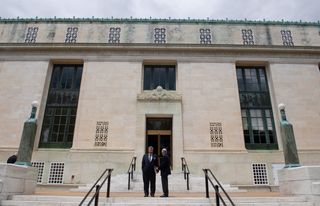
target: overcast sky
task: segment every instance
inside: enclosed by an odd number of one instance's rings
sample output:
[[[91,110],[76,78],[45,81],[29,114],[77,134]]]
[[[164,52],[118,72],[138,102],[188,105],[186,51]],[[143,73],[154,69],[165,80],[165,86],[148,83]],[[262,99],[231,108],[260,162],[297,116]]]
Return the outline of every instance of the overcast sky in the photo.
[[[264,18],[268,20],[291,20],[316,21],[320,20],[320,0],[0,0],[0,17],[5,18],[28,17],[74,17],[112,17],[122,17],[147,18],[151,17],[156,18],[189,18],[236,19],[244,19],[263,20]]]

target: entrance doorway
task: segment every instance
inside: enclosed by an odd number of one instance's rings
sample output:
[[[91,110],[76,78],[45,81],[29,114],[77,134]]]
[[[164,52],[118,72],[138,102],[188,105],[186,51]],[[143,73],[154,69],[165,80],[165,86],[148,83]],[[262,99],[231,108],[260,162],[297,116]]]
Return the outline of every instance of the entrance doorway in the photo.
[[[147,151],[148,146],[153,146],[154,150],[154,154],[157,154],[159,158],[160,156],[161,158],[161,149],[166,148],[171,161],[171,166],[172,164],[172,118],[147,118],[146,121],[146,153]]]

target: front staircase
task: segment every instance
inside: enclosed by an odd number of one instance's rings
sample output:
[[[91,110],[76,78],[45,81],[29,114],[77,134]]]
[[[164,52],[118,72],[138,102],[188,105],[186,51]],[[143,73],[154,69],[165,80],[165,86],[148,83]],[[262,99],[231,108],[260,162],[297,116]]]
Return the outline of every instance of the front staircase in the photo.
[[[183,205],[192,206],[211,205],[216,206],[216,200],[213,186],[209,188],[210,192],[206,195],[206,185],[205,176],[197,176],[190,173],[187,165],[183,166],[183,172],[177,171],[173,171],[169,178],[169,198],[161,198],[162,192],[160,175],[157,175],[156,182],[156,192],[155,197],[144,197],[142,174],[139,172],[133,172],[135,167],[135,160],[131,162],[127,173],[115,175],[111,177],[110,186],[110,197],[107,199],[107,183],[100,188],[99,197],[96,203],[101,206],[118,205],[128,205],[132,206],[145,205],[157,206],[172,205]],[[78,206],[88,191],[93,188],[92,192],[82,204],[87,205],[89,200],[94,194],[96,185],[91,184],[71,189],[50,185],[46,188],[38,188],[35,195],[13,195],[7,200],[2,200],[0,203],[1,206]],[[305,197],[285,197],[280,195],[279,192],[266,192],[248,191],[226,184],[221,184],[226,193],[220,193],[222,199],[226,199],[226,195],[229,195],[235,206],[312,206],[313,204]],[[99,179],[102,180],[96,182],[99,186],[103,181],[103,173]],[[128,191],[128,173],[130,174],[130,188]],[[189,187],[187,187],[187,181],[189,177]],[[210,198],[205,197],[210,193]],[[228,201],[226,205],[231,205]],[[219,205],[223,205],[221,201]],[[211,170],[210,173],[214,176]],[[112,170],[111,168],[110,175]]]
[[[102,197],[99,200],[99,206],[122,205],[128,205],[132,206],[145,205],[159,206],[170,205],[184,205],[193,206],[211,205],[215,206],[215,198],[195,197],[176,197],[162,198],[158,197],[152,198],[151,197],[145,198],[140,195],[135,197],[112,197],[108,198]],[[12,197],[12,200],[5,200],[1,202],[1,206],[78,206],[80,201],[83,199],[79,196],[55,196],[33,195],[16,195]],[[233,197],[236,206],[312,206],[313,204],[307,201],[307,199],[303,197],[282,197],[278,196],[274,197],[249,197],[244,196],[240,197]]]
[[[190,186],[189,191],[187,190],[187,186],[186,181],[183,176],[183,172],[173,171],[171,175],[170,174],[168,178],[169,186],[169,192],[203,192],[201,193],[205,194],[205,182],[204,177],[192,175],[189,176],[190,180]],[[141,172],[135,172],[133,179],[130,184],[130,190],[128,190],[128,181],[127,183],[128,176],[127,174],[123,174],[112,176],[111,181],[111,192],[141,192],[143,195],[143,180]],[[227,192],[245,192],[245,190],[241,190],[237,187],[232,186],[228,184],[222,184]],[[85,186],[81,186],[77,189],[73,189],[70,191],[79,192],[87,192],[91,188],[93,184],[88,184]],[[159,173],[156,178],[156,191],[162,191],[161,178]],[[107,186],[106,185],[100,190],[106,193]]]

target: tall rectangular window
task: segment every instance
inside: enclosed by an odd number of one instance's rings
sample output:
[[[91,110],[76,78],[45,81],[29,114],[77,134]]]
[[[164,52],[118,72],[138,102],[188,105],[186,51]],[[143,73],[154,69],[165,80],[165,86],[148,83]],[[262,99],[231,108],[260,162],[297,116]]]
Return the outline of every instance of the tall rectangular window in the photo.
[[[70,148],[72,145],[77,109],[83,66],[81,65],[54,65],[50,84],[45,112],[43,121],[39,147],[50,148]]]
[[[145,65],[144,68],[144,90],[151,90],[155,89],[159,86],[160,86],[164,89],[169,90],[176,90],[176,73],[175,66],[173,65]]]
[[[245,144],[247,149],[278,149],[278,148],[274,123],[271,103],[268,85],[267,78],[264,67],[237,67],[236,69],[238,86],[240,99],[241,108],[241,112],[244,134],[244,138]]]

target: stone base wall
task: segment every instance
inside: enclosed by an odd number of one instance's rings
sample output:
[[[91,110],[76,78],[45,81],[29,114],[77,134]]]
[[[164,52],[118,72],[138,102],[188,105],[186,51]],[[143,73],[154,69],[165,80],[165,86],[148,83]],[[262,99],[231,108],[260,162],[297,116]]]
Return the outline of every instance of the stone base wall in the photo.
[[[35,192],[37,177],[37,169],[32,167],[23,166],[10,164],[6,164],[0,163],[0,200],[4,199],[8,199],[8,196],[12,195],[21,194],[32,194]]]

